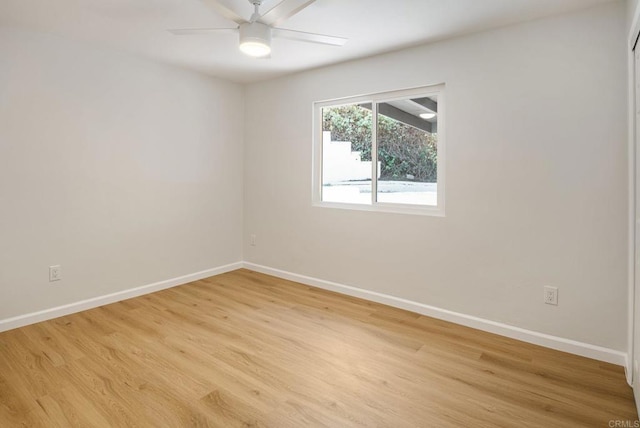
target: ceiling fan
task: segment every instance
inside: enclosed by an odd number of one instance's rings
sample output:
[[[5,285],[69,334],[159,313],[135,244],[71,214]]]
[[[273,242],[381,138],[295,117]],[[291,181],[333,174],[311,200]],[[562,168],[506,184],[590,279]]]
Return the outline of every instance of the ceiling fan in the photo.
[[[347,42],[347,38],[290,30],[276,27],[286,20],[316,1],[314,0],[284,0],[262,15],[259,10],[263,0],[248,0],[254,7],[254,12],[247,22],[235,12],[216,0],[202,0],[212,9],[224,17],[236,23],[238,27],[228,28],[171,29],[167,31],[175,35],[205,35],[215,33],[232,32],[239,33],[239,49],[245,54],[253,57],[264,58],[270,57],[272,37],[336,46],[342,46]]]

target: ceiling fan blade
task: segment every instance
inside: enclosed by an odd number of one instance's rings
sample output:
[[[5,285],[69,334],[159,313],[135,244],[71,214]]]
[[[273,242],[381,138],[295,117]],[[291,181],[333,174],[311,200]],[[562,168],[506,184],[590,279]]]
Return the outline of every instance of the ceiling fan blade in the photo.
[[[347,43],[348,39],[341,37],[325,35],[320,34],[303,32],[278,28],[272,28],[272,37],[284,38],[292,40],[337,46],[342,46]]]
[[[193,29],[172,29],[166,30],[174,35],[205,35],[225,33],[237,33],[239,28],[197,28]]]
[[[260,21],[272,27],[279,25],[289,18],[316,1],[317,0],[283,0],[261,16]]]
[[[231,21],[235,22],[239,25],[247,21],[240,16],[234,11],[221,3],[217,0],[202,0],[207,6],[218,14]]]

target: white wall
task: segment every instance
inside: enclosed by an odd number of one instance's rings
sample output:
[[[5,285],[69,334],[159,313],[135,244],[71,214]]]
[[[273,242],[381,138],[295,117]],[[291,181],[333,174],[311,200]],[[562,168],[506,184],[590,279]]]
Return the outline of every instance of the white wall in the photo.
[[[242,260],[242,159],[244,91],[241,86],[47,35],[1,27],[0,31],[0,320],[191,273]],[[48,265],[62,264],[64,280],[51,285],[48,281]]]
[[[638,5],[640,0],[628,0],[626,1],[627,9],[627,27],[630,28],[633,20],[637,11]]]
[[[627,290],[627,211],[625,4],[618,2],[578,13],[547,19],[316,70],[248,86],[245,141],[245,261],[391,295],[532,330],[615,349],[626,350]],[[313,101],[444,82],[447,86],[447,217],[443,218],[329,209],[311,207],[311,106]],[[559,286],[559,307],[542,304],[543,285]],[[249,234],[257,234],[257,246],[249,246]]]

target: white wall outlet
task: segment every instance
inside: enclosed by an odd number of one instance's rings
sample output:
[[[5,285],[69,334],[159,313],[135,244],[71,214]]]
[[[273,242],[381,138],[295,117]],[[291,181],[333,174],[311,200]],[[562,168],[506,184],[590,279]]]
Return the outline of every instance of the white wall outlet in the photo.
[[[250,245],[252,246],[256,246],[256,236],[255,234],[251,234],[250,237]]]
[[[554,305],[558,305],[558,287],[546,286],[544,288],[544,303],[547,304]]]
[[[52,266],[49,266],[49,281],[51,282],[58,281],[62,279],[62,269],[61,265],[56,265]]]

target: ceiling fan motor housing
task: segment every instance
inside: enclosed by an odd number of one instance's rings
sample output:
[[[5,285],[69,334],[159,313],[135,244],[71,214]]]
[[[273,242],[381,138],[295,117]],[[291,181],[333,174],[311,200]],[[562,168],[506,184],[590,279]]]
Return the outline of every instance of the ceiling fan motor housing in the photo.
[[[249,22],[239,25],[240,45],[253,43],[263,45],[270,46],[271,42],[271,28],[264,24],[257,22],[250,23]]]

